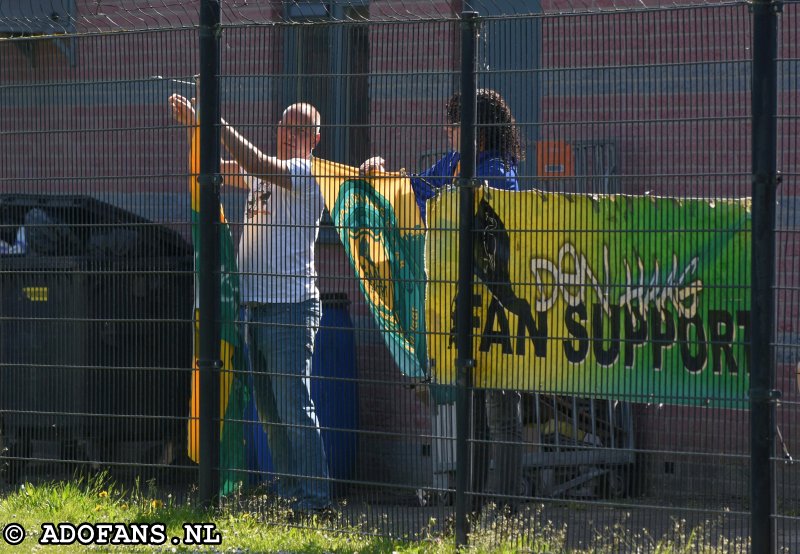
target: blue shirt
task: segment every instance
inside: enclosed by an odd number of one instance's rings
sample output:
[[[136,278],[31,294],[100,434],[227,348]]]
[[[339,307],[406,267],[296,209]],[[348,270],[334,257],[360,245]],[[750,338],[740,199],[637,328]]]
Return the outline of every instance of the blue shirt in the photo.
[[[426,201],[436,195],[439,189],[453,183],[460,159],[460,152],[451,151],[446,154],[431,167],[418,175],[409,176],[423,222],[426,220]],[[490,187],[506,190],[518,191],[517,166],[513,161],[502,158],[498,152],[491,151],[478,152],[476,163],[476,178],[487,181]]]

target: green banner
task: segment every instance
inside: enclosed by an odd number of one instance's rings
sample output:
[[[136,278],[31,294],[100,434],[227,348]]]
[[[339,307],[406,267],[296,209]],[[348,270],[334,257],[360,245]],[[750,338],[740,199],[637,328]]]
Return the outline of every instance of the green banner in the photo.
[[[750,295],[750,199],[680,199],[615,195],[601,196],[476,190],[475,287],[473,298],[475,381],[477,386],[514,388],[584,396],[600,396],[639,402],[743,407],[749,388],[748,356]],[[428,273],[426,313],[430,364],[438,383],[453,384],[456,352],[453,336],[458,260],[458,193],[448,190],[429,203],[426,258]]]
[[[382,174],[368,177],[360,176],[356,168],[319,159],[313,159],[312,170],[320,185],[326,203],[353,270],[358,278],[360,288],[393,358],[404,375],[416,378],[426,377],[426,338],[424,316],[425,273],[423,268],[424,228],[408,178],[396,175]]]

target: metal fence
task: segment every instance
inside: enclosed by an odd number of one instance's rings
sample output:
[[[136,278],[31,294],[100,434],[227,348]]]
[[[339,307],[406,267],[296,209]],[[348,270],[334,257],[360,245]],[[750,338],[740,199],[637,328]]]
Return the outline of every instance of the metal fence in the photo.
[[[647,550],[660,537],[701,528],[710,543],[752,553],[798,549],[796,438],[798,273],[794,186],[800,170],[798,7],[795,2],[389,2],[124,2],[53,0],[0,6],[0,487],[108,470],[120,482],[152,478],[161,494],[207,502],[235,500],[270,519],[287,483],[331,490],[332,526],[421,540],[453,530],[459,544],[480,529],[530,549],[531,537],[560,533],[569,548],[614,544]],[[271,417],[253,391],[291,381],[290,369],[259,366],[259,334],[302,333],[304,319],[278,324],[253,318],[254,302],[245,300],[244,283],[279,274],[305,224],[277,228],[253,215],[254,201],[293,204],[274,173],[260,172],[256,181],[230,168],[231,153],[216,140],[230,124],[268,156],[284,147],[276,137],[285,106],[312,103],[321,113],[320,140],[313,157],[354,167],[377,155],[390,173],[361,175],[335,165],[314,170],[317,183],[359,187],[350,215],[328,202],[313,246],[321,304],[308,383],[317,425]],[[517,157],[486,175],[485,136],[493,127],[473,98],[486,88],[500,92],[523,139]],[[420,221],[408,182],[454,150],[463,152]],[[259,233],[282,233],[284,249],[250,254],[250,269],[237,268],[237,250]],[[308,471],[312,447],[279,445],[283,431],[321,436],[325,471]],[[172,117],[169,96],[197,97],[199,134]],[[507,193],[508,167],[514,165],[519,192]],[[463,100],[454,118],[446,106],[456,91]],[[389,204],[362,204],[371,189]]]

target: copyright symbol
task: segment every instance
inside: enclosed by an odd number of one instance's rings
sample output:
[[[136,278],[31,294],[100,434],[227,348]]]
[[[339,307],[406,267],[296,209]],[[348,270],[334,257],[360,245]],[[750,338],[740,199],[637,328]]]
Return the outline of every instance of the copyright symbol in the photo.
[[[25,530],[20,524],[14,523],[10,523],[5,526],[3,530],[3,538],[7,544],[14,546],[22,543],[25,537]]]

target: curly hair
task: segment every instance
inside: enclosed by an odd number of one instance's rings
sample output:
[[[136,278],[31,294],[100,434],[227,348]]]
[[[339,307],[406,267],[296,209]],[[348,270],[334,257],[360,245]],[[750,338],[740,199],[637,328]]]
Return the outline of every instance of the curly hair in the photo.
[[[516,163],[524,159],[524,152],[521,136],[514,117],[508,105],[499,93],[491,89],[477,89],[476,117],[478,146],[485,151],[497,151],[504,160]],[[455,92],[446,103],[447,121],[450,124],[460,123],[461,119],[461,93]]]

